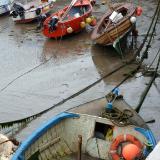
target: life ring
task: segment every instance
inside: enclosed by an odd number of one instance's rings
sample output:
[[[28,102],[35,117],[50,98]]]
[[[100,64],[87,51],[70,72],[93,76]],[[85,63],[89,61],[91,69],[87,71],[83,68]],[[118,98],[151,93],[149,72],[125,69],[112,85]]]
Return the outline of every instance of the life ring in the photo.
[[[109,153],[111,156],[113,160],[118,160],[120,159],[120,155],[118,153],[118,149],[119,145],[125,142],[131,142],[131,143],[136,145],[140,150],[141,148],[142,150],[143,146],[139,140],[135,137],[133,135],[127,134],[122,134],[124,135],[120,135],[116,137],[110,147],[110,149]]]

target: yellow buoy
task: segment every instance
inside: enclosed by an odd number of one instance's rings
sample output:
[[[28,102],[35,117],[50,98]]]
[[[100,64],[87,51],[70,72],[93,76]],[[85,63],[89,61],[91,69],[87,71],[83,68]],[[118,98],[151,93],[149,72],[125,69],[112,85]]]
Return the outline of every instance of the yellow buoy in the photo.
[[[49,11],[49,6],[47,6],[43,8],[43,12],[47,11],[48,9]]]
[[[86,23],[90,24],[92,20],[89,16],[87,19],[86,17]]]
[[[67,33],[72,33],[73,31],[72,27],[68,27],[67,29]]]
[[[87,25],[86,24],[83,20],[80,24],[81,28],[83,28]]]

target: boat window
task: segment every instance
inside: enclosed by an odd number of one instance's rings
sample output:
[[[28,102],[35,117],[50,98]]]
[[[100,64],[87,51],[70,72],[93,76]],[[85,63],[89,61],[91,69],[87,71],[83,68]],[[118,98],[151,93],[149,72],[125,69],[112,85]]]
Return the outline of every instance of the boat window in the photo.
[[[95,132],[94,137],[105,140],[109,140],[112,139],[113,135],[113,126],[107,124],[96,122],[95,128]]]

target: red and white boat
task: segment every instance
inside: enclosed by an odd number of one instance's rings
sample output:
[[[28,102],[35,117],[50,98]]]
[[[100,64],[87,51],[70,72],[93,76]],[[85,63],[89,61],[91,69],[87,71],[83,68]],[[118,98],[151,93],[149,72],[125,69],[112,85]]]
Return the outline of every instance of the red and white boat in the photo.
[[[54,13],[44,21],[43,26],[43,30],[42,28],[43,33],[46,37],[53,38],[57,38],[74,33],[80,32],[85,26],[87,19],[87,17],[89,22],[90,20],[89,16],[90,17],[92,12],[92,8],[91,1],[87,0],[73,0],[70,5],[66,6],[64,9],[57,11],[59,12]]]
[[[32,21],[36,19],[41,15],[44,14],[49,13],[54,6],[54,4],[55,0],[39,0],[38,3],[32,2],[28,3],[24,5],[20,3],[14,3],[12,8],[10,14],[11,15],[14,22],[23,23],[31,22]]]

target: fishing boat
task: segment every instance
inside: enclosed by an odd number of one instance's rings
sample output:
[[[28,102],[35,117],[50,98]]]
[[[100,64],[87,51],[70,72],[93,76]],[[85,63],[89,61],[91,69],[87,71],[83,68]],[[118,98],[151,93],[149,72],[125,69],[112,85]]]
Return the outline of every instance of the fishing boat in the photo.
[[[117,91],[107,96],[87,103],[71,109],[66,112],[61,113],[51,119],[45,124],[40,127],[23,142],[21,144],[17,150],[13,155],[12,160],[73,160],[77,159],[80,160],[102,160],[106,159],[117,160],[121,159],[130,160],[136,158],[145,158],[152,150],[156,144],[155,139],[151,131],[147,125],[141,117],[126,103],[121,95],[116,93]]]
[[[66,6],[64,9],[57,11],[59,12],[54,13],[44,21],[43,26],[43,30],[42,28],[43,33],[46,37],[53,38],[57,38],[74,33],[80,32],[85,26],[86,19],[87,21],[91,15],[92,10],[92,6],[90,1],[88,0],[73,0],[70,5]]]
[[[53,10],[55,0],[39,0],[38,3],[32,2],[28,3],[24,5],[18,2],[15,2],[12,7],[10,14],[11,15],[14,22],[21,23],[27,23],[32,21],[38,18],[40,15],[49,13],[51,10],[52,8]]]
[[[111,9],[106,13],[104,15],[97,24],[91,35],[91,39],[96,42],[96,43],[104,46],[113,45],[116,40],[120,38],[121,38],[125,37],[123,36],[134,28],[136,20],[136,8],[130,3],[122,3],[122,4],[115,8],[114,7]],[[140,14],[139,10],[138,13],[139,14]]]
[[[12,1],[10,0],[0,0],[0,15],[7,13],[10,11],[10,8],[12,4],[13,0]]]

